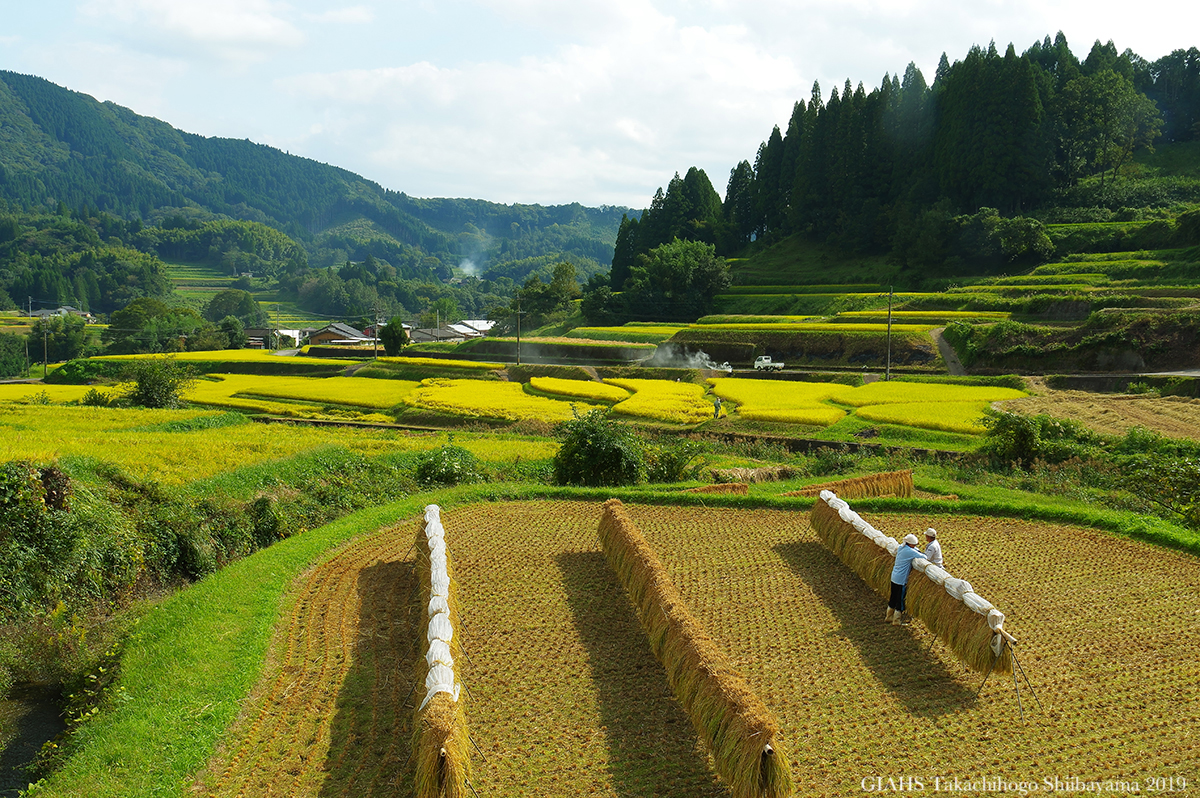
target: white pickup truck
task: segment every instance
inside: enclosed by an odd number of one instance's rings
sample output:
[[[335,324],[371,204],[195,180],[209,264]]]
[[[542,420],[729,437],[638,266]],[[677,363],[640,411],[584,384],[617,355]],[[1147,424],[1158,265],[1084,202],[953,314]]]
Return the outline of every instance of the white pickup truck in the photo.
[[[759,356],[755,358],[754,367],[757,370],[783,370],[786,365],[782,362],[773,362],[770,356]]]

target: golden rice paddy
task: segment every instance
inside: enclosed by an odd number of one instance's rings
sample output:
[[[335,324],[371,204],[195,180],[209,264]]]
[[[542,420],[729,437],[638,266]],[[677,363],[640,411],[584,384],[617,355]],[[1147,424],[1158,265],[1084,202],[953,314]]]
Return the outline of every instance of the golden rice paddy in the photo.
[[[454,379],[431,378],[422,381],[419,386],[404,396],[404,403],[420,409],[462,416],[516,421],[528,419],[551,421],[563,421],[571,419],[576,411],[581,415],[597,407],[588,403],[562,401],[526,393],[520,383]]]
[[[1031,783],[1129,781],[1171,777],[1191,790],[1200,778],[1200,671],[1194,652],[1200,644],[1200,559],[1077,527],[988,518],[867,514],[867,520],[894,537],[935,525],[941,533],[948,569],[1005,610],[1024,674],[1019,701],[1012,679],[971,673],[918,622],[900,627],[883,624],[885,603],[819,542],[803,512],[626,505],[689,608],[778,719],[800,797],[859,795],[878,778],[912,777],[929,793],[955,782]],[[447,545],[454,551],[472,739],[478,746],[472,788],[492,798],[558,798],[562,796],[728,796],[671,691],[628,598],[598,547],[598,504],[573,502],[488,503],[444,511]],[[412,527],[403,524],[345,548],[294,588],[299,599],[279,630],[273,663],[239,727],[224,741],[229,763],[214,763],[207,772],[228,776],[205,785],[213,796],[279,793],[348,797],[408,794],[407,729],[380,719],[412,717],[405,705],[412,648],[403,596],[410,595]]]
[[[704,396],[706,390],[701,385],[664,380],[632,379],[607,379],[606,383],[630,391],[634,395],[612,408],[615,413],[655,420],[684,424],[695,424],[714,418],[714,404]]]

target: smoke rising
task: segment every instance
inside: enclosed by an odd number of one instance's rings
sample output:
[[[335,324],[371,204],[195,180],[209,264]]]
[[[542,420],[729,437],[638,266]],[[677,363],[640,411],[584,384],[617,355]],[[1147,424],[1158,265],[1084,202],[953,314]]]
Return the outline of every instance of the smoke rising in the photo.
[[[654,355],[646,361],[647,365],[658,367],[679,368],[704,369],[719,371],[733,371],[728,362],[718,363],[703,351],[690,352],[678,345],[672,344],[660,344]]]

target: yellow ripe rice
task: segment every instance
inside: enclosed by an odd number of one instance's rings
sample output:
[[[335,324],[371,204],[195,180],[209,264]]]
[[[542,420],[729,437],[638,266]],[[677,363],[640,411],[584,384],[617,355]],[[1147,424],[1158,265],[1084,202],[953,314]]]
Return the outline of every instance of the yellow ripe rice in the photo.
[[[572,405],[582,415],[599,406],[581,402],[560,401],[525,393],[521,384],[510,382],[497,382],[461,379],[430,378],[422,381],[420,385],[404,397],[404,403],[417,408],[460,416],[516,421],[527,419],[553,421],[565,421],[573,418]]]
[[[615,403],[628,399],[631,395],[628,390],[609,383],[548,377],[531,377],[529,385],[540,392],[601,402],[610,402]]]
[[[909,403],[984,402],[999,401],[1027,396],[1027,392],[1001,387],[891,381],[886,383],[881,381],[868,384],[839,394],[836,398],[837,402],[857,407],[871,405]]]
[[[183,362],[260,362],[278,364],[294,363],[299,364],[344,365],[356,365],[360,360],[277,355],[273,351],[257,349],[239,349],[235,350],[218,350],[172,353],[166,357]],[[91,358],[100,361],[118,361],[163,358],[162,354],[136,354],[134,355],[107,355]]]
[[[969,434],[982,434],[985,430],[982,421],[989,401],[950,401],[946,402],[924,402],[872,405],[858,408],[855,415],[865,420],[883,423],[889,423],[942,431]]]
[[[486,371],[504,369],[504,364],[489,362],[483,362],[425,357],[381,357],[377,360],[386,363],[442,368]]]
[[[0,403],[20,403],[25,404],[38,401],[44,393],[51,403],[60,404],[71,402],[76,402],[84,396],[91,387],[84,385],[60,385],[36,383],[8,383],[0,385]],[[99,388],[101,393],[111,393],[111,389]]]
[[[663,380],[637,379],[608,379],[606,383],[631,391],[634,395],[614,406],[614,411],[622,414],[681,424],[696,424],[713,418],[713,403],[704,398],[704,389],[701,385]]]
[[[846,386],[833,383],[815,383],[734,378],[710,378],[709,383],[713,385],[713,393],[723,399],[737,403],[737,414],[745,419],[776,421],[824,426],[832,425],[845,416],[845,411],[822,402],[833,398],[850,389]]]
[[[253,396],[386,409],[401,403],[404,395],[419,385],[417,381],[392,380],[374,380],[346,377],[316,378],[312,377],[245,375],[223,375],[223,385],[231,391],[229,395],[240,394]]]

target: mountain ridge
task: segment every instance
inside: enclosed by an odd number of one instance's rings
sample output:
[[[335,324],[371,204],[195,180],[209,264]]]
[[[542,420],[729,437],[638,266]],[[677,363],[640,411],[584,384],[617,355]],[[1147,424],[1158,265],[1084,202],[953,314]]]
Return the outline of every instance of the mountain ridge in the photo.
[[[149,222],[173,213],[260,222],[280,230],[305,246],[314,265],[335,265],[339,260],[399,256],[438,259],[443,277],[467,260],[482,268],[531,257],[554,255],[601,266],[609,264],[621,216],[631,210],[613,206],[589,208],[576,203],[555,206],[504,204],[469,198],[417,198],[386,189],[363,175],[245,139],[206,137],[177,129],[166,122],[30,75],[0,70],[0,198],[23,208],[86,207]],[[360,218],[371,223],[375,235],[355,240],[327,235]]]

